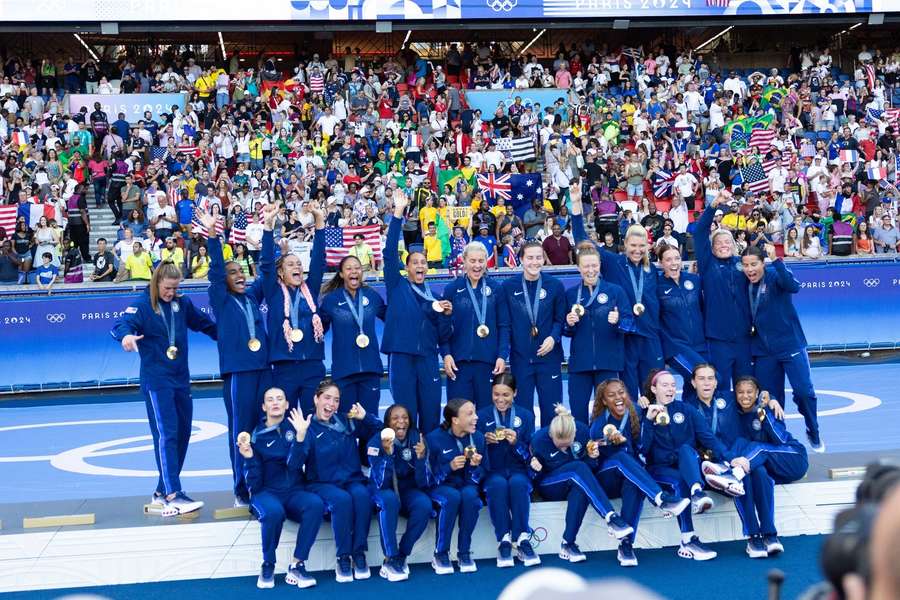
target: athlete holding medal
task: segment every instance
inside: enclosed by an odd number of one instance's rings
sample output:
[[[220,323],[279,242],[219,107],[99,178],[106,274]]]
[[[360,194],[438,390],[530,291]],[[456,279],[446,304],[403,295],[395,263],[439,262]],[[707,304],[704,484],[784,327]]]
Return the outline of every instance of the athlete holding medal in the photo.
[[[376,330],[376,319],[384,320],[386,313],[386,305],[379,293],[365,284],[365,275],[359,260],[353,256],[345,256],[338,265],[338,272],[323,288],[320,312],[324,328],[332,330],[331,351],[331,364],[332,376],[341,391],[341,412],[346,412],[358,402],[368,412],[377,416],[380,393],[380,380],[383,370]]]
[[[264,295],[268,306],[267,321],[269,334],[269,359],[272,365],[273,384],[283,390],[292,408],[299,404],[305,415],[312,411],[312,398],[319,383],[325,375],[324,358],[324,329],[317,308],[317,295],[321,286],[325,265],[324,214],[318,205],[311,205],[315,220],[315,234],[311,251],[308,277],[304,278],[304,267],[299,257],[289,253],[283,248],[281,256],[274,261],[274,226],[277,213],[274,205],[266,205],[264,215],[262,249],[259,267]]]
[[[509,315],[500,283],[485,275],[488,252],[481,242],[470,242],[462,252],[464,274],[448,284],[444,289],[443,300],[451,302],[454,308],[452,316],[452,333],[448,341],[441,345],[445,372],[447,376],[447,398],[471,398],[479,410],[491,404],[492,377],[504,371],[509,350]]]
[[[395,402],[406,407],[410,415],[410,420],[421,432],[430,432],[438,426],[440,419],[441,387],[438,360],[438,346],[449,338],[451,331],[450,317],[454,311],[450,301],[437,299],[425,281],[428,268],[426,257],[420,252],[409,252],[406,261],[406,279],[400,274],[399,242],[405,209],[409,201],[404,193],[398,190],[393,193],[393,216],[390,221],[385,247],[385,266],[384,273],[388,303],[381,351],[389,356],[389,378],[391,391]]]
[[[208,289],[210,304],[217,323],[219,365],[223,380],[223,392],[228,421],[228,444],[233,473],[235,507],[248,506],[249,498],[243,467],[243,460],[236,442],[236,433],[253,431],[262,416],[263,397],[271,382],[271,371],[268,360],[268,341],[263,318],[259,305],[263,298],[261,281],[258,279],[248,287],[242,268],[236,261],[224,262],[221,239],[216,235],[216,217],[205,212],[198,212],[198,218],[209,234],[208,251],[211,260],[209,274],[210,285]]]

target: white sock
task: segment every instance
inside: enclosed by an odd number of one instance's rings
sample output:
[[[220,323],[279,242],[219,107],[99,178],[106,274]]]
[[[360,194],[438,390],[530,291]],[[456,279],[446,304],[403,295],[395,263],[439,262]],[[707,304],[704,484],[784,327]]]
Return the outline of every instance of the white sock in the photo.
[[[612,511],[608,513],[604,518],[607,523],[609,523],[611,519],[616,513],[613,511]]]
[[[682,532],[681,535],[681,542],[682,544],[686,544],[690,542],[691,540],[695,535],[693,531],[689,531],[691,532]]]
[[[696,493],[701,492],[703,488],[701,484],[697,483],[695,483],[691,488],[690,492],[692,496]]]
[[[517,543],[518,544],[522,543],[524,541],[528,541],[530,538],[530,533],[528,532],[522,532],[518,538]]]
[[[507,533],[501,538],[500,543],[507,542],[511,542],[511,534],[509,533]]]
[[[653,501],[654,503],[658,508],[663,503],[662,496],[663,496],[662,492],[660,492],[654,497]]]

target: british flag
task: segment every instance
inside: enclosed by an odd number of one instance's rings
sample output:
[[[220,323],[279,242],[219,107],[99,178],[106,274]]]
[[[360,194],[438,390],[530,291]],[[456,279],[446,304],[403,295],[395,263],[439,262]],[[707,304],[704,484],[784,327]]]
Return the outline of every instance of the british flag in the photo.
[[[652,177],[653,185],[653,193],[656,198],[663,198],[670,197],[672,193],[673,184],[675,176],[670,172],[662,170],[658,170]]]
[[[496,204],[498,198],[502,198],[508,202],[511,198],[512,185],[510,181],[510,174],[503,174],[489,173],[487,174],[479,174],[477,177],[477,183],[485,198],[492,204]]]

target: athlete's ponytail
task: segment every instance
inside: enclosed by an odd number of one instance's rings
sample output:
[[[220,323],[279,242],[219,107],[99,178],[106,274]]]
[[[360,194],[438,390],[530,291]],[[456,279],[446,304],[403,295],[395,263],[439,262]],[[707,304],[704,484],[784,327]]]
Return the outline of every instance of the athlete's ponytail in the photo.
[[[576,423],[574,418],[566,407],[561,404],[556,404],[555,409],[556,416],[550,422],[549,432],[552,438],[558,440],[569,440],[574,439],[576,432]]]

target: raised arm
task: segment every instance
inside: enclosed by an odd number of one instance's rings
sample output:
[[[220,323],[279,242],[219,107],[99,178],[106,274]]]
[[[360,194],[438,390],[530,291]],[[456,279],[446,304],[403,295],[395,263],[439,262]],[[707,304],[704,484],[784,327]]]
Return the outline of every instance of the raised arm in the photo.
[[[321,287],[325,268],[325,242],[324,237],[325,217],[324,212],[320,207],[316,206],[312,210],[315,217],[315,230],[312,248],[310,258],[310,265],[307,280],[307,284],[310,289],[314,291],[316,298]]]
[[[401,278],[400,274],[401,266],[399,255],[399,242],[404,212],[409,202],[406,193],[399,189],[394,191],[393,200],[393,215],[389,223],[384,256],[384,275],[388,291],[396,286]]]

